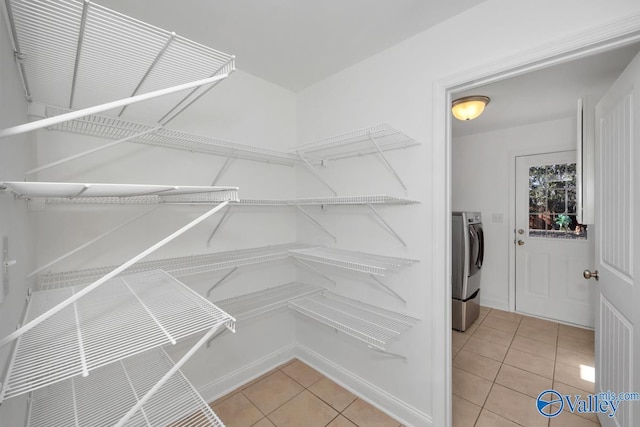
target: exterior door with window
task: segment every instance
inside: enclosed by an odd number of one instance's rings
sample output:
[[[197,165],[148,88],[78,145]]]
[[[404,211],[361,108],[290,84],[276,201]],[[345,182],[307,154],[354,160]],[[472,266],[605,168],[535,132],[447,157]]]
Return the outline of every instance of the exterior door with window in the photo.
[[[593,264],[594,254],[593,240],[587,227],[576,222],[576,151],[558,152],[516,157],[516,227],[514,237],[516,252],[515,276],[516,280],[516,311],[523,313],[588,327],[594,327],[594,285],[582,278],[582,271]]]

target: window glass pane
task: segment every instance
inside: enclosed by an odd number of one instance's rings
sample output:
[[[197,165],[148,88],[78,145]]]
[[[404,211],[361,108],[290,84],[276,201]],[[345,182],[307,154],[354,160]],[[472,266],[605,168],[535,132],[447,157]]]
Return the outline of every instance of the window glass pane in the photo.
[[[576,222],[576,167],[575,163],[529,167],[529,237],[573,239],[587,239],[587,227]]]

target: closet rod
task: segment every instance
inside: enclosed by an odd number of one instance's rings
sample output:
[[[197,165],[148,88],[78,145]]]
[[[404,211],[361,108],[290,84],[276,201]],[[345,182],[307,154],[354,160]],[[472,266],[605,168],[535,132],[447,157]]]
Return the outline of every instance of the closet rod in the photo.
[[[71,112],[4,129],[0,131],[0,138],[24,133],[55,125],[61,123],[86,116],[117,108],[135,103],[152,99],[184,90],[217,82],[228,77],[230,73],[225,73],[220,75],[187,83],[134,96]]]
[[[64,308],[101,285],[112,278],[116,276],[131,266],[184,233],[228,205],[229,201],[225,201],[208,211],[162,240],[113,270],[69,298],[40,315],[0,340],[0,347],[2,347],[17,338],[18,338]]]

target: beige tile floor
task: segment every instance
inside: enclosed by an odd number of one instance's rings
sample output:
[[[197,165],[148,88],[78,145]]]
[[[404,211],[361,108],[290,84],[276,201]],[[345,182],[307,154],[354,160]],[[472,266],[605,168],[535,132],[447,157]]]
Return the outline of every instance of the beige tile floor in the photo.
[[[271,426],[284,427],[314,427],[318,426],[341,427],[399,427],[400,423],[357,397],[299,360],[294,359],[243,386],[209,404],[227,427],[267,427]]]
[[[594,367],[594,333],[590,331],[513,313],[482,307],[478,320],[464,333],[453,331],[452,346],[453,427],[559,426],[578,427],[594,427],[600,425],[593,414],[575,415],[566,410],[556,417],[549,420],[536,412],[535,399],[541,391],[552,388],[564,394],[585,395],[594,392],[594,383],[581,378],[581,366]]]

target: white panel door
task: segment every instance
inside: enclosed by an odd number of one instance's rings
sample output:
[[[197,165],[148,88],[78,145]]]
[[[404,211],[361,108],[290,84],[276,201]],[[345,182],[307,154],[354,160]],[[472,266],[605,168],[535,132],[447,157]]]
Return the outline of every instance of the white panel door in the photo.
[[[595,267],[599,273],[597,284],[596,355],[596,392],[640,392],[640,368],[637,361],[640,356],[640,292],[636,275],[640,266],[640,252],[634,245],[640,241],[640,228],[637,223],[640,212],[640,174],[637,170],[640,160],[640,110],[640,54],[629,65],[601,100],[596,107],[596,257]],[[621,402],[614,418],[600,413],[599,418],[602,426],[640,426],[640,401]]]
[[[582,280],[582,271],[592,265],[594,256],[593,238],[589,236],[589,230],[576,222],[576,151],[566,151],[516,157],[516,226],[514,243],[516,248],[516,265],[515,269],[516,285],[516,311],[524,313],[593,328],[595,319],[594,306],[595,285]]]

